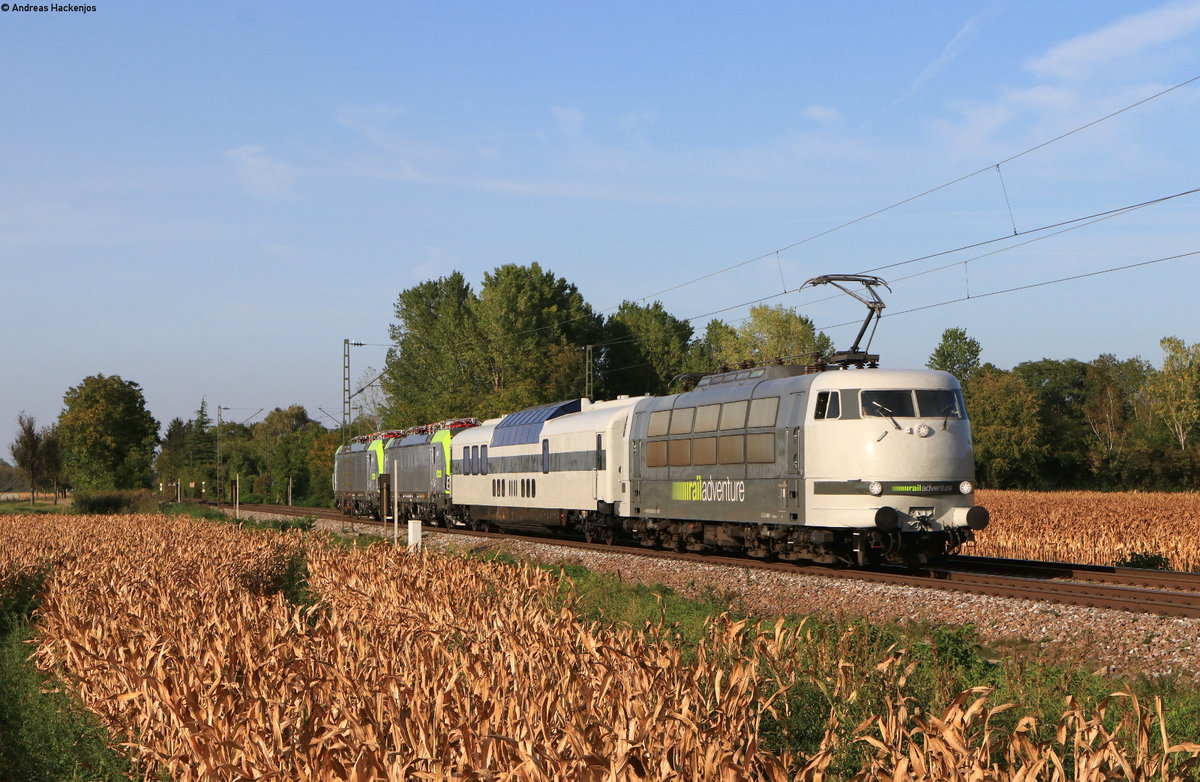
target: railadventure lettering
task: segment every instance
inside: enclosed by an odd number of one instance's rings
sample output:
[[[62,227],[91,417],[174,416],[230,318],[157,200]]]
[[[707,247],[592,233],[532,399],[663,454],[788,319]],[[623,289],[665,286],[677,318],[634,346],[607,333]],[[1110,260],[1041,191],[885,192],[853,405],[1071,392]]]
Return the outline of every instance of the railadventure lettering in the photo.
[[[694,480],[672,483],[672,499],[678,501],[727,502],[745,502],[745,482],[741,480],[710,478],[706,480],[700,476],[696,476]]]

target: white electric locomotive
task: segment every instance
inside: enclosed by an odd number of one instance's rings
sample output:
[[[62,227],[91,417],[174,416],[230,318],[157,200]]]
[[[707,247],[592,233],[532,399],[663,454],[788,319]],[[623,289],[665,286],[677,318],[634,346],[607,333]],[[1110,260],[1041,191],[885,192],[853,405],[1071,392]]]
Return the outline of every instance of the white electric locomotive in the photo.
[[[974,468],[970,426],[958,381],[943,371],[878,369],[878,357],[857,349],[868,324],[884,307],[872,287],[884,283],[876,278],[847,275],[816,278],[813,284],[855,282],[866,286],[870,313],[851,350],[816,365],[747,367],[698,377],[692,390],[670,396],[567,401],[534,407],[475,425],[475,421],[397,437],[373,436],[338,452],[334,490],[345,512],[387,513],[392,471],[409,470],[394,480],[409,516],[477,529],[539,527],[577,532],[590,541],[630,537],[643,545],[695,551],[730,551],[789,560],[862,565],[884,562],[918,564],[952,552],[988,524],[988,511],[974,502]]]

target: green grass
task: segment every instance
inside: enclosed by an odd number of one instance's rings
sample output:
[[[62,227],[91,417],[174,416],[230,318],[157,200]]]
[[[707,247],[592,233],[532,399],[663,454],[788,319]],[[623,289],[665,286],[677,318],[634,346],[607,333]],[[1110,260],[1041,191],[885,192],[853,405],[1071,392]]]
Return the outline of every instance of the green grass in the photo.
[[[0,502],[0,514],[21,515],[46,514],[50,513],[59,514],[73,513],[71,503],[61,500],[56,506],[51,500],[47,499],[32,503],[25,501],[6,501]]]
[[[106,730],[97,717],[84,709],[54,678],[38,672],[29,659],[35,631],[28,618],[37,604],[37,595],[50,570],[47,566],[7,586],[0,598],[0,782],[59,782],[67,780],[125,780],[132,777],[135,769],[129,759],[110,748]]]

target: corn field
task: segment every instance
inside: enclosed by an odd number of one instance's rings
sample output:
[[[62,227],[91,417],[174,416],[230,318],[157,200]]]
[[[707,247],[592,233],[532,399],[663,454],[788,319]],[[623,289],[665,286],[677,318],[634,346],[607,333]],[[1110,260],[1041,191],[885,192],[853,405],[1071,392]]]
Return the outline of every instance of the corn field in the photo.
[[[1158,553],[1168,558],[1174,570],[1200,570],[1200,493],[1081,492],[1042,492],[989,490],[980,492],[978,501],[991,511],[991,523],[964,552],[981,556],[1110,565],[1135,553]]]
[[[107,724],[116,744],[139,761],[147,779],[164,773],[177,780],[823,780],[853,757],[854,770],[837,777],[859,780],[1183,779],[1200,772],[1200,743],[1171,743],[1160,708],[1121,691],[1088,710],[1068,699],[1056,724],[1040,725],[1030,716],[1000,730],[995,717],[1016,707],[991,704],[987,688],[968,689],[934,715],[905,690],[916,663],[895,647],[881,660],[854,662],[847,636],[825,644],[808,625],[752,624],[722,616],[710,622],[699,648],[684,649],[669,626],[606,626],[580,619],[568,583],[541,569],[409,552],[385,545],[342,551],[317,535],[246,532],[227,525],[152,516],[56,517],[0,517],[0,595],[30,573],[45,572],[33,658],[41,669],[52,672]],[[824,739],[807,753],[763,741],[765,724],[788,718],[797,688],[821,693]],[[299,561],[306,567],[309,599],[290,603],[282,586]],[[872,717],[850,725],[848,705],[868,696],[878,705]]]

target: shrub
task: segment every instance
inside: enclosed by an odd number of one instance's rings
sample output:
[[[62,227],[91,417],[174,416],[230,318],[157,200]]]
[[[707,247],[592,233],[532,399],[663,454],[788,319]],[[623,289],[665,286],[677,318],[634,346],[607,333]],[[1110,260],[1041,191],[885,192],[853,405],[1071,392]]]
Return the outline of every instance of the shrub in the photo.
[[[83,493],[76,493],[74,500],[74,512],[82,514],[98,514],[105,515],[125,513],[151,513],[159,510],[159,503],[151,492],[144,490],[127,490]]]
[[[1115,562],[1114,566],[1158,570],[1172,570],[1172,565],[1168,557],[1156,552],[1133,551],[1128,556],[1120,558]]]

